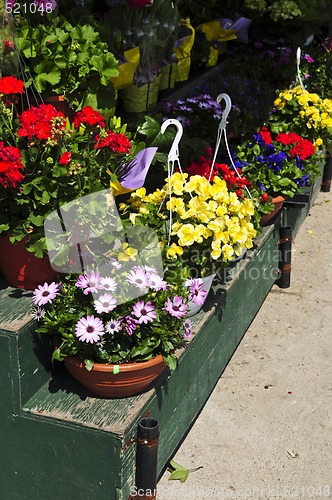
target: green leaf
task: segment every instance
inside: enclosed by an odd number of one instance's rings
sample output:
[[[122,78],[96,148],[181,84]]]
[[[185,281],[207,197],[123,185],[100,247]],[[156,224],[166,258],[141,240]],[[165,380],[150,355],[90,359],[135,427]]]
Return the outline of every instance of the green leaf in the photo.
[[[86,359],[84,360],[85,366],[85,368],[89,371],[91,371],[94,365],[94,361],[90,359]]]
[[[166,364],[171,371],[174,371],[177,367],[177,358],[174,356],[170,354],[166,355],[168,356],[164,356],[164,360]]]
[[[33,224],[38,227],[44,226],[43,225],[45,218],[44,216],[40,215],[36,216],[30,215],[29,219],[31,222]]]
[[[50,200],[50,196],[48,192],[47,191],[43,191],[41,200],[43,204],[48,204]]]
[[[178,480],[182,483],[185,482],[188,477],[189,473],[188,469],[187,469],[176,462],[172,460],[171,459],[170,464],[170,466],[166,469],[171,473],[168,479],[171,480]]]
[[[139,129],[139,133],[145,135],[149,141],[150,146],[157,146],[158,148],[167,147],[171,145],[174,139],[176,132],[176,128],[170,127],[166,130],[164,134],[161,133],[161,124],[154,118],[149,116],[145,116],[145,122]]]
[[[0,224],[0,233],[4,232],[5,231],[9,230],[10,227],[9,224]]]
[[[60,71],[59,71],[54,68],[51,73],[41,73],[36,75],[35,78],[35,84],[38,91],[43,91],[46,87],[46,83],[51,83],[49,84],[54,85],[60,82],[61,76],[61,75]]]

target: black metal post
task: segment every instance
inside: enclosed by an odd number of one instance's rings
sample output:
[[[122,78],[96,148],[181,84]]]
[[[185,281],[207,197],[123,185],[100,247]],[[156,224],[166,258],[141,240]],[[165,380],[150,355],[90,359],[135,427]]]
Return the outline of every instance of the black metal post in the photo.
[[[136,498],[142,500],[155,500],[157,492],[157,459],[159,436],[159,424],[157,420],[150,418],[143,418],[138,424],[137,443],[136,466]]]
[[[330,154],[326,154],[326,161],[324,169],[321,187],[321,191],[324,192],[329,192],[331,188],[332,170],[332,157]]]
[[[281,226],[280,229],[280,239],[277,243],[279,244],[279,251],[280,255],[279,260],[279,277],[274,283],[281,288],[290,288],[291,262],[292,240],[292,227],[288,226]]]

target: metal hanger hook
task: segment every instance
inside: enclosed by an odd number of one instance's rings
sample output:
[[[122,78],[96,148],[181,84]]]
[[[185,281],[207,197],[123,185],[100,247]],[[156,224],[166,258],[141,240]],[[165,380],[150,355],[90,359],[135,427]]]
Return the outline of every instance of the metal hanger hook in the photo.
[[[226,93],[222,93],[217,96],[217,102],[220,103],[222,99],[224,99],[226,104],[224,112],[221,120],[219,126],[220,129],[225,129],[228,122],[227,121],[228,116],[231,110],[232,105],[230,96]]]
[[[168,160],[171,161],[179,161],[179,143],[183,134],[183,127],[181,123],[177,120],[175,119],[167,119],[166,121],[162,123],[161,128],[161,133],[164,134],[169,125],[173,125],[176,127],[177,131],[171,147],[168,156]]]

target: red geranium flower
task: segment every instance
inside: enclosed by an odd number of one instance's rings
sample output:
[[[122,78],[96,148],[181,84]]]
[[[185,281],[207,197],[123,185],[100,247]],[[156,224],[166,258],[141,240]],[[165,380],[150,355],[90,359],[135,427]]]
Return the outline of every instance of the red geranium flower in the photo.
[[[70,152],[65,152],[60,156],[59,163],[59,164],[66,165],[71,161],[72,153]]]
[[[82,110],[77,112],[74,118],[73,123],[75,128],[79,128],[79,127],[83,122],[83,124],[94,125],[99,125],[104,128],[105,128],[105,124],[103,115],[96,110],[94,110],[91,106],[87,106],[82,109]]]
[[[5,146],[3,141],[0,141],[0,184],[4,187],[16,187],[18,183],[22,181],[24,177],[19,171],[25,167],[21,161],[21,154],[19,149],[15,147],[11,146]]]
[[[14,46],[13,42],[10,41],[6,39],[3,41],[4,47],[4,53],[11,52],[9,51],[14,50]]]
[[[99,149],[109,147],[112,151],[120,153],[130,153],[131,147],[131,143],[129,139],[125,135],[120,133],[116,133],[109,129],[106,133],[106,137],[101,137],[99,133],[96,137],[96,143],[94,146],[95,149]]]
[[[259,133],[266,144],[271,144],[272,142],[272,137],[270,131],[266,128],[268,127],[262,127],[259,132]]]
[[[20,93],[20,94],[24,93],[24,82],[15,78],[16,77],[9,76],[5,76],[7,77],[0,78],[0,93],[5,95],[12,94]]]
[[[304,160],[311,156],[315,153],[315,148],[311,141],[307,139],[301,139],[290,151],[290,155],[293,156],[298,156],[303,160]]]
[[[50,139],[54,140],[59,132],[60,131],[65,129],[66,125],[66,120],[63,113],[57,110],[51,105],[42,104],[38,107],[32,107],[21,114],[19,118],[22,127],[18,131],[18,137],[26,136],[29,140],[33,137],[40,139]]]
[[[302,137],[297,134],[293,132],[288,132],[290,133],[282,133],[278,134],[276,138],[276,142],[280,142],[285,145],[294,144],[302,140]]]

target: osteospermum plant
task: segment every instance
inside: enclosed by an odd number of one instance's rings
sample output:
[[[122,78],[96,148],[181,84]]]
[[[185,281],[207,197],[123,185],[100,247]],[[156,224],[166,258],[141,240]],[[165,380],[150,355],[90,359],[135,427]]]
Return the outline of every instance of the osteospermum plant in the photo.
[[[92,369],[94,363],[117,364],[149,360],[160,353],[171,370],[176,367],[175,349],[183,345],[191,333],[191,324],[187,318],[188,300],[201,305],[206,296],[200,281],[190,281],[186,283],[171,284],[153,268],[133,265],[130,271],[122,272],[119,262],[117,266],[109,265],[107,275],[102,275],[96,270],[85,271],[80,275],[68,275],[60,282],[41,285],[33,292],[33,314],[38,322],[37,331],[52,335],[54,345],[53,360],[62,361],[65,357],[74,356],[84,361],[87,369]]]

